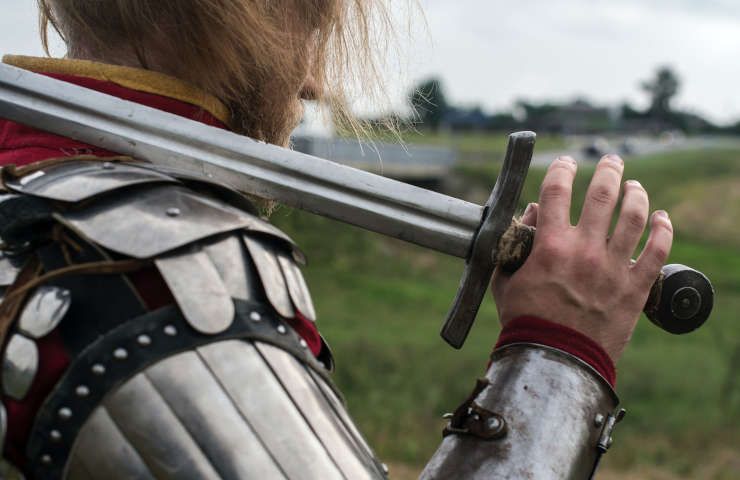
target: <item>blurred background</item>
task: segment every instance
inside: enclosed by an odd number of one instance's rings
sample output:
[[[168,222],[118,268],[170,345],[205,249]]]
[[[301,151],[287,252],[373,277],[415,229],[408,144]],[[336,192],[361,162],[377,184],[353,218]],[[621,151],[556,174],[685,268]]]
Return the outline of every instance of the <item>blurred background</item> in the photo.
[[[481,203],[488,197],[502,160],[508,132],[525,129],[539,133],[535,157],[520,204],[535,201],[545,166],[558,154],[569,153],[581,162],[574,204],[575,221],[594,164],[603,153],[618,152],[626,160],[626,177],[638,179],[650,192],[652,208],[669,210],[677,233],[670,261],[695,266],[711,276],[717,291],[714,315],[704,327],[688,335],[670,336],[643,318],[618,368],[618,391],[627,412],[597,479],[740,479],[740,97],[740,3],[733,0],[579,0],[506,2],[499,0],[422,0],[425,18],[411,9],[412,31],[386,71],[390,102],[381,109],[358,101],[357,114],[377,125],[370,140],[348,138],[310,108],[294,139],[295,148]],[[457,406],[482,374],[499,329],[493,302],[487,299],[464,349],[454,352],[437,334],[453,297],[463,268],[461,261],[301,212],[281,208],[272,219],[294,237],[309,255],[307,273],[324,335],[333,347],[337,363],[336,380],[346,396],[349,407],[376,451],[390,465],[392,478],[415,478],[441,439],[442,414]],[[5,53],[40,54],[33,1],[4,1],[0,22],[0,44]],[[381,126],[388,118],[400,125],[402,141]],[[51,53],[65,53],[57,39]]]

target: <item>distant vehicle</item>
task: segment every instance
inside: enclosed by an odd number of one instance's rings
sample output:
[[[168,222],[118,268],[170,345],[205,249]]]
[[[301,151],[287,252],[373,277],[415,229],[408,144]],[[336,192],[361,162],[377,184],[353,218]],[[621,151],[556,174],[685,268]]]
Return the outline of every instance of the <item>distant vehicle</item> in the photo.
[[[584,147],[582,151],[585,157],[590,160],[597,160],[608,153],[612,152],[612,149],[609,143],[605,138],[601,137],[595,137],[588,142]]]
[[[619,150],[619,154],[627,156],[635,154],[637,150],[637,146],[634,140],[626,138],[620,143]]]

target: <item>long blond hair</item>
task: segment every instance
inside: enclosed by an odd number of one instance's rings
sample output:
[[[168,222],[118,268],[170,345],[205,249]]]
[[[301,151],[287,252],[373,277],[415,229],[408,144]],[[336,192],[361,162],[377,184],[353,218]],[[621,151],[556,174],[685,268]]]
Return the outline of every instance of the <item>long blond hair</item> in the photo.
[[[347,85],[355,82],[366,95],[374,95],[381,91],[378,43],[382,44],[392,28],[385,0],[38,0],[42,42],[48,54],[48,31],[50,24],[67,44],[71,56],[82,46],[99,59],[123,45],[133,52],[142,67],[163,70],[195,85],[222,100],[231,111],[231,127],[239,132],[270,143],[285,144],[300,112],[300,104],[295,95],[309,73],[316,88],[312,95],[329,107],[335,117],[358,130],[363,128],[351,115],[347,106]]]

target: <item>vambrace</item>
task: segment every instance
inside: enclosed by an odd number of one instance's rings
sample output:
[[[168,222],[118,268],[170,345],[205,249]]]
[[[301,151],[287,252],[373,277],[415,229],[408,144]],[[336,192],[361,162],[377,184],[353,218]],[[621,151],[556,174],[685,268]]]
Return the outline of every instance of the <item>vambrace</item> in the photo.
[[[495,350],[485,379],[480,380],[471,396],[452,414],[442,443],[422,474],[422,479],[561,479],[585,480],[591,478],[601,456],[611,444],[611,434],[614,426],[624,415],[623,410],[617,411],[618,399],[610,385],[591,367],[572,355],[546,346],[522,343],[509,345]]]

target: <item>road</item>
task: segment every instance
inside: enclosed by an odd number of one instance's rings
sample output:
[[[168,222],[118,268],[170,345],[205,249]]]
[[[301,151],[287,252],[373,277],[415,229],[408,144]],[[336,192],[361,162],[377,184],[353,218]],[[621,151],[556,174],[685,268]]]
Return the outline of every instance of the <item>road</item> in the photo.
[[[622,147],[625,143],[625,138],[607,141],[608,145],[602,145],[602,149],[607,153],[612,152],[618,153],[628,160],[639,159],[648,155],[665,152],[724,148],[740,148],[740,137],[698,136],[694,137],[672,137],[660,139],[653,137],[628,137],[626,143],[629,147],[629,154]],[[589,144],[590,138],[579,137],[570,139],[568,145],[564,151],[557,151],[535,152],[532,161],[532,165],[546,166],[558,155],[570,155],[578,161],[597,161],[599,156],[588,158],[584,151],[585,147]]]

